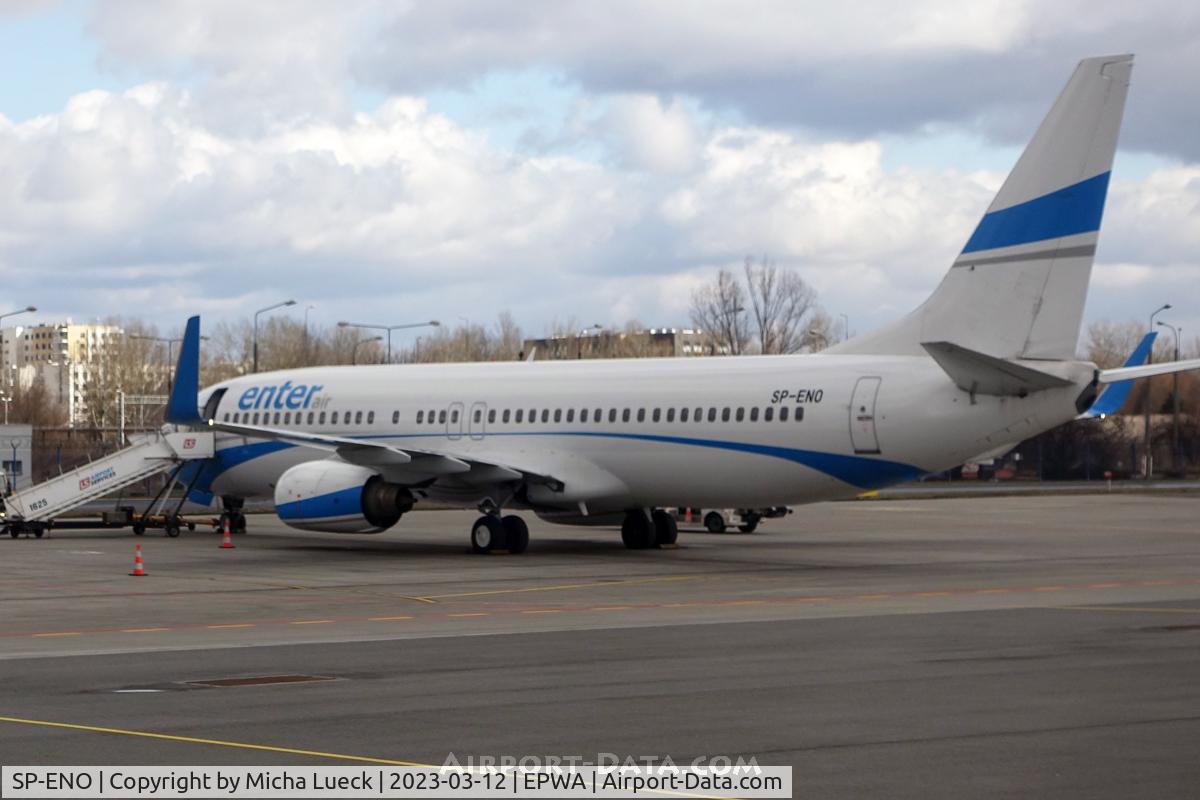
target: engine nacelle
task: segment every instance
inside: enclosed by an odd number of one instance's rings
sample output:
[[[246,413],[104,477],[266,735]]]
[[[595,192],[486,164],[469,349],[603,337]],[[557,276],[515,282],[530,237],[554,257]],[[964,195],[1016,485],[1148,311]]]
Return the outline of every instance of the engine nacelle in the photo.
[[[370,469],[334,460],[301,463],[289,469],[278,480],[275,490],[276,514],[289,526],[306,530],[347,533],[377,533],[395,525],[403,513],[411,509],[415,499],[405,487],[389,483]]]

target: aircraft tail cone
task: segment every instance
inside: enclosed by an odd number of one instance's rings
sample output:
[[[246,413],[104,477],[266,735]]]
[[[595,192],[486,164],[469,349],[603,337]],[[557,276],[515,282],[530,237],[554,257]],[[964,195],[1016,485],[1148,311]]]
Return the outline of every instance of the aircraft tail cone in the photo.
[[[135,544],[135,554],[133,571],[129,574],[132,576],[139,577],[146,576],[140,543]]]

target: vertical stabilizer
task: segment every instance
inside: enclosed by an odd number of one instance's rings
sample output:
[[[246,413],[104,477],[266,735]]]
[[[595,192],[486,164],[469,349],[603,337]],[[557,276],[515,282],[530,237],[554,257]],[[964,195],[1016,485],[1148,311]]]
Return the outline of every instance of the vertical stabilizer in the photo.
[[[1070,359],[1074,356],[1132,65],[1131,54],[1083,59],[1050,110],[945,278],[928,300],[909,316],[875,333],[842,343],[830,353],[922,354],[922,342],[948,342],[999,358]]]

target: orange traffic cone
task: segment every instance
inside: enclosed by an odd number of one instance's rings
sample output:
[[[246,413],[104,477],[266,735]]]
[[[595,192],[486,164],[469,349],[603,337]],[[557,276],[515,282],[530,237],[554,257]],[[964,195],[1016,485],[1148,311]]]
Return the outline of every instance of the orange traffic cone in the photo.
[[[228,517],[226,517],[223,532],[223,539],[219,549],[231,549],[236,546],[232,543],[231,534],[230,522]]]
[[[139,577],[144,576],[147,574],[144,568],[144,564],[141,551],[140,543],[135,545],[135,557],[133,570],[129,575]]]

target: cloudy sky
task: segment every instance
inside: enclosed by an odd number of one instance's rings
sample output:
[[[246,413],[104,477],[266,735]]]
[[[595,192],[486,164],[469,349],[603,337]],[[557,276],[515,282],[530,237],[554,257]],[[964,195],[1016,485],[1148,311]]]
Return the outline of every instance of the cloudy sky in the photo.
[[[39,305],[43,319],[141,315],[170,330],[195,310],[214,323],[292,296],[326,325],[344,317],[392,324],[427,318],[489,322],[508,309],[530,334],[570,318],[582,324],[686,325],[689,293],[720,269],[762,253],[803,274],[832,316],[847,315],[854,333],[876,327],[917,305],[943,275],[1078,58],[1134,51],[1137,61],[1087,312],[1089,318],[1143,318],[1163,301],[1176,304],[1171,319],[1200,334],[1200,5],[1175,2],[812,2],[294,2],[112,2],[7,0],[0,8],[0,298],[5,306]]]

